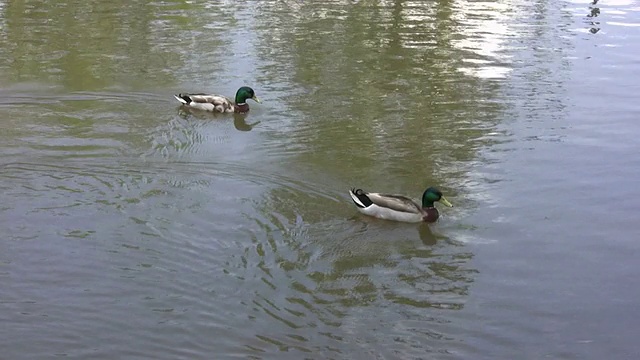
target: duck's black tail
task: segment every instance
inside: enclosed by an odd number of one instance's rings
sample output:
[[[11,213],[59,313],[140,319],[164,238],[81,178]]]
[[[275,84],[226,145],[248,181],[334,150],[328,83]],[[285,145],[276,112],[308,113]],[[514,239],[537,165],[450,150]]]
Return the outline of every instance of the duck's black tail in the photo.
[[[191,102],[191,98],[186,94],[178,94],[173,96],[181,103],[184,104],[188,104]]]
[[[373,203],[362,189],[358,189],[352,188],[350,191],[350,195],[355,205],[360,208],[365,208],[371,206]]]

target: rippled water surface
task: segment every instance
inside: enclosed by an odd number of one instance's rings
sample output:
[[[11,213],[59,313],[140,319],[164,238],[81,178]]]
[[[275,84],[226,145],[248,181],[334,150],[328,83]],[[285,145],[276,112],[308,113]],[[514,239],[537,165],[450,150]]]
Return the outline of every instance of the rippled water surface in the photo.
[[[374,1],[88,1],[0,0],[0,347],[3,359],[77,358],[148,359],[635,359],[639,353],[640,312],[638,198],[637,182],[640,177],[638,75],[640,43],[640,4],[635,1]],[[438,185],[455,207],[441,209],[442,218],[434,225],[401,224],[366,218],[358,213],[345,192],[352,187],[417,196],[429,185]],[[178,92],[203,91],[233,95],[239,86],[251,85],[264,103],[251,103],[250,114],[221,116],[183,111],[171,95]]]

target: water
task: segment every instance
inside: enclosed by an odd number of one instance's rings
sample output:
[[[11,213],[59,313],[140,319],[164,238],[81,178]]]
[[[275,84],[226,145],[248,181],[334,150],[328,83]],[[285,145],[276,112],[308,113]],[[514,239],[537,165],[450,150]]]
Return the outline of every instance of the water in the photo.
[[[571,2],[275,1],[245,2],[69,2],[0,2],[0,189],[0,345],[3,359],[68,358],[208,359],[212,358],[413,359],[634,359],[640,352],[635,336],[639,332],[637,242],[640,231],[634,222],[640,209],[635,182],[639,178],[637,81],[640,8],[634,1]],[[429,184],[439,186],[456,207],[442,209],[440,222],[433,225],[397,224],[359,216],[345,192],[351,187],[418,196]],[[208,91],[232,96],[241,85],[253,86],[264,104],[251,103],[248,116],[193,115],[179,110],[171,94],[188,91]]]

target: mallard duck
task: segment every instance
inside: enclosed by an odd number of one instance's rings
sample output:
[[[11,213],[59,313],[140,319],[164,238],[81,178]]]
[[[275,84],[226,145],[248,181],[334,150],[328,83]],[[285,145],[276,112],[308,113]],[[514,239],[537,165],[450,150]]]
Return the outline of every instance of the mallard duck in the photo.
[[[244,113],[249,111],[249,106],[246,102],[247,99],[251,99],[259,103],[261,102],[255,94],[254,90],[248,86],[243,86],[236,91],[235,102],[233,102],[227,97],[220,95],[213,95],[200,93],[196,94],[181,93],[173,96],[185,106],[196,109],[201,110],[224,113]]]
[[[429,187],[422,195],[422,207],[409,198],[401,195],[392,195],[376,193],[368,193],[361,189],[350,189],[350,196],[360,212],[364,214],[378,218],[383,219],[405,222],[426,222],[431,223],[436,221],[439,217],[439,212],[434,206],[434,202],[438,201],[447,206],[452,207],[452,205],[442,194],[436,187]]]

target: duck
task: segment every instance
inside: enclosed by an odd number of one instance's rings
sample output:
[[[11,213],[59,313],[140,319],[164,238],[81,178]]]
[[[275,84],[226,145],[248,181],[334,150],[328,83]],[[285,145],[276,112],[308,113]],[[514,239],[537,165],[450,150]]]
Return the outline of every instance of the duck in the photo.
[[[421,222],[431,223],[436,222],[440,215],[438,209],[434,206],[434,202],[439,202],[449,207],[453,206],[443,195],[441,191],[434,187],[429,187],[424,192],[422,196],[422,206],[406,196],[368,192],[361,189],[352,188],[349,192],[350,196],[357,208],[359,212],[376,218],[402,222],[416,223]]]
[[[236,91],[235,102],[222,95],[207,94],[199,93],[180,93],[173,96],[184,106],[194,109],[222,113],[245,113],[249,111],[249,105],[246,103],[247,99],[251,99],[258,103],[261,103],[260,99],[256,96],[254,91],[251,87],[243,86]]]

